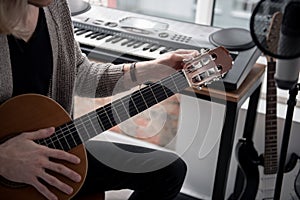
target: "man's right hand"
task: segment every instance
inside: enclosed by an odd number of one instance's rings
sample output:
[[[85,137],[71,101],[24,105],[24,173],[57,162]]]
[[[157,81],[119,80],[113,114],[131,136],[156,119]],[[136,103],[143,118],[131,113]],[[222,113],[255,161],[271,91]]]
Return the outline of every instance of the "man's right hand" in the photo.
[[[54,200],[58,198],[44,185],[38,180],[39,178],[67,194],[71,194],[73,191],[72,187],[62,182],[55,177],[47,173],[46,169],[59,173],[69,178],[74,182],[78,182],[82,179],[79,174],[63,165],[52,161],[48,158],[53,158],[63,160],[75,164],[79,164],[80,160],[77,156],[61,150],[53,149],[38,144],[33,141],[36,140],[49,137],[53,134],[55,129],[52,126],[51,128],[43,129],[33,132],[25,132],[11,139],[0,145],[0,175],[9,180],[16,182],[24,183],[32,185],[34,187],[49,200]]]

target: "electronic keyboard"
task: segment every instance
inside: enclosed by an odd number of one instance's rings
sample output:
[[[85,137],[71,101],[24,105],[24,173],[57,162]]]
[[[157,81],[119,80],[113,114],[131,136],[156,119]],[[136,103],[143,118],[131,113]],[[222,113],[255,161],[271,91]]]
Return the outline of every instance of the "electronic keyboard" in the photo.
[[[211,49],[216,47],[209,42],[209,35],[221,29],[221,28],[174,20],[145,15],[114,9],[98,6],[91,6],[85,12],[72,16],[75,39],[78,41],[83,52],[90,58],[106,62],[119,63],[141,61],[157,58],[163,54],[178,49]],[[231,51],[230,53],[234,61],[232,68],[222,80],[222,86],[224,82],[225,90],[237,90],[248,74],[261,53],[256,47],[252,48],[244,51]],[[219,87],[221,83],[215,82],[212,86]]]

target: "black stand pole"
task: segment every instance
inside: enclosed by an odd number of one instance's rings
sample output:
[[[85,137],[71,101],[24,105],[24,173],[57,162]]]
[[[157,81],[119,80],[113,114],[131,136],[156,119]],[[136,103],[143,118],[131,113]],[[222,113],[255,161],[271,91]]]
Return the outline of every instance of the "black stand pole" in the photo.
[[[280,198],[282,183],[285,166],[286,159],[291,129],[293,116],[294,110],[294,108],[296,104],[296,97],[300,89],[300,85],[299,83],[294,85],[294,87],[290,89],[289,94],[290,94],[289,98],[287,102],[288,107],[287,109],[283,135],[282,139],[280,156],[279,160],[279,164],[277,174],[275,187],[274,200],[280,200]]]

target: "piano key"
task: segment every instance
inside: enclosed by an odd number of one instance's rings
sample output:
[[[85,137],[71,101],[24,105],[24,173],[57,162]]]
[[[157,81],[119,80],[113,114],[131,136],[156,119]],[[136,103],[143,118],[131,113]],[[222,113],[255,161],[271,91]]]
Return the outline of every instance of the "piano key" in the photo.
[[[132,39],[126,39],[126,41],[122,42],[121,45],[122,46],[126,45],[134,40]]]
[[[107,39],[106,38],[106,42],[110,42],[114,40],[120,38],[117,36],[113,36],[111,37]]]
[[[118,37],[120,38],[116,38],[116,39],[111,42],[113,43],[117,43],[125,39],[122,37]]]
[[[76,34],[81,31],[85,30],[86,29],[79,28],[75,30],[74,33]]]
[[[163,54],[174,50],[174,49],[170,47],[167,47],[163,48],[160,52],[160,54]]]
[[[149,50],[150,52],[154,52],[155,51],[159,48],[160,48],[160,45],[153,45]]]
[[[116,43],[106,42],[105,39],[91,41],[91,40],[87,38],[83,38],[80,34],[80,36],[76,38],[81,44],[85,44],[86,45],[91,46],[91,48],[98,47],[101,49],[108,50],[115,49],[117,55],[118,54],[125,54],[143,57],[150,59],[153,59],[158,57],[159,55],[160,57],[160,51],[150,52],[148,47],[147,51],[143,49],[150,44],[148,43],[144,43],[138,47],[137,48],[129,47],[125,45],[122,46],[120,42]],[[107,37],[111,37],[113,36],[109,36]]]
[[[149,44],[142,49],[145,50],[145,51],[151,48],[154,44],[151,43]]]
[[[127,44],[127,47],[131,47],[138,42],[136,40],[132,40],[131,42]]]
[[[89,34],[87,34],[84,36],[88,38],[91,37],[97,33],[99,32],[90,31]]]
[[[103,34],[99,35],[96,39],[97,40],[101,40],[106,38],[110,36],[112,37],[112,35],[108,34]]]
[[[101,35],[103,35],[103,33],[98,32],[94,33],[94,34],[90,36],[90,39],[94,39]]]
[[[134,45],[133,44],[133,48],[137,48],[146,43],[142,42],[140,42],[138,43]]]
[[[82,44],[89,46],[92,48],[97,47],[108,50],[114,49],[121,54],[126,54],[143,57],[149,59],[153,59],[157,57],[166,52],[166,47],[161,47],[160,45],[134,39],[131,39],[115,35],[108,33],[104,33],[92,30],[86,30],[82,28],[78,28],[74,27],[74,32],[76,31],[75,35],[75,39]]]
[[[85,33],[89,32],[89,30],[81,30],[83,31],[79,31],[75,34],[80,35],[81,35]]]

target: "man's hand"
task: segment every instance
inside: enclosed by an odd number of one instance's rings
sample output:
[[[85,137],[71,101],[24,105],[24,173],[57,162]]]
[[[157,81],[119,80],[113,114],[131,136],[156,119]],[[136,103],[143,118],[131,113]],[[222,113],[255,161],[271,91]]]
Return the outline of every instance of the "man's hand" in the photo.
[[[155,82],[183,68],[185,59],[190,59],[198,55],[199,55],[199,51],[195,50],[181,49],[180,49],[166,53],[154,60],[145,61],[141,62],[137,62],[135,66],[136,66],[134,73],[136,74],[137,81],[133,82],[129,72],[130,70],[130,64],[125,64],[123,69],[125,73],[123,82],[119,83],[123,86],[128,86],[128,88],[141,84],[148,81]]]
[[[188,59],[195,57],[199,55],[199,53],[197,50],[179,49],[178,50],[166,53],[167,54],[164,54],[160,57],[153,61],[156,63],[162,65],[168,66],[176,70],[182,69],[183,65],[183,60]]]
[[[79,174],[61,164],[53,162],[48,158],[53,158],[63,160],[75,164],[80,163],[80,159],[76,156],[67,152],[61,150],[51,149],[45,146],[39,145],[33,141],[51,136],[54,132],[54,127],[51,128],[43,129],[33,132],[29,132],[23,133],[11,139],[0,145],[0,175],[9,180],[16,182],[29,184],[33,186],[49,200],[54,200],[58,198],[44,185],[38,180],[39,178],[67,194],[71,194],[73,192],[73,188],[46,172],[46,169],[59,173],[69,178],[74,182],[78,182],[82,179]]]

